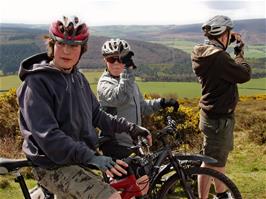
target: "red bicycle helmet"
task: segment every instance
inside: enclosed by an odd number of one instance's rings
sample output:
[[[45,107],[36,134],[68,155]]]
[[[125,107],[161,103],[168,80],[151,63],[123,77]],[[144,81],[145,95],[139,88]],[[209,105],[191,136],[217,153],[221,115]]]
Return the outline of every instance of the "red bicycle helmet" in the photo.
[[[62,19],[54,21],[51,25],[49,29],[49,32],[50,36],[53,40],[61,42],[70,45],[84,45],[87,41],[89,37],[88,26],[84,23],[80,21],[78,17],[74,16],[70,16],[70,17],[63,16]]]

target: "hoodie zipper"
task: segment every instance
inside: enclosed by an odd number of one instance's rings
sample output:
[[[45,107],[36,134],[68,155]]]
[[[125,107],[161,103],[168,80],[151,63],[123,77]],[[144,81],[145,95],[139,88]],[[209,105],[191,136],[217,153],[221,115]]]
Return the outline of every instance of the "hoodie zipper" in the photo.
[[[74,78],[73,72],[72,74],[71,72],[71,77],[72,83],[75,83]]]

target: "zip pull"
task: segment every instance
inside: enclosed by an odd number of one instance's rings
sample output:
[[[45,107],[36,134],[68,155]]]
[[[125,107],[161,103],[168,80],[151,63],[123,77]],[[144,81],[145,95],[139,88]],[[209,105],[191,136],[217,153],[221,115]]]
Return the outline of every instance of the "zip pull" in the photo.
[[[71,77],[72,83],[75,83],[73,74],[71,74]]]

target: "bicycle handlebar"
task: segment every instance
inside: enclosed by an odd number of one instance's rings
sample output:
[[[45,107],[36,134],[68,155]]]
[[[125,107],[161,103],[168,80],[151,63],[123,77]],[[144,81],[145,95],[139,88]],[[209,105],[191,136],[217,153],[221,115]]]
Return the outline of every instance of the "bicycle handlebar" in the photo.
[[[168,126],[172,127],[173,129],[176,128],[176,124],[175,120],[172,119],[171,116],[167,116],[167,122]]]

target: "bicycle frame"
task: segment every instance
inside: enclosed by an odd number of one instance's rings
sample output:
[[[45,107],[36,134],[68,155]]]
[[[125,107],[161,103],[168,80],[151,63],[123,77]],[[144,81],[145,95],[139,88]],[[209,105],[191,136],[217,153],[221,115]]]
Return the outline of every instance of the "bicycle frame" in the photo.
[[[182,170],[182,166],[180,165],[180,161],[198,161],[203,162],[212,163],[216,162],[216,160],[210,157],[204,155],[196,154],[184,154],[182,153],[174,155],[172,153],[170,146],[166,145],[163,149],[155,153],[156,159],[155,163],[153,167],[154,169],[150,172],[153,172],[149,175],[150,179],[150,184],[151,190],[150,188],[149,193],[155,185],[165,174],[169,174],[170,172],[175,171],[181,178],[182,179],[183,174]],[[167,158],[171,161],[165,165],[164,163]]]

